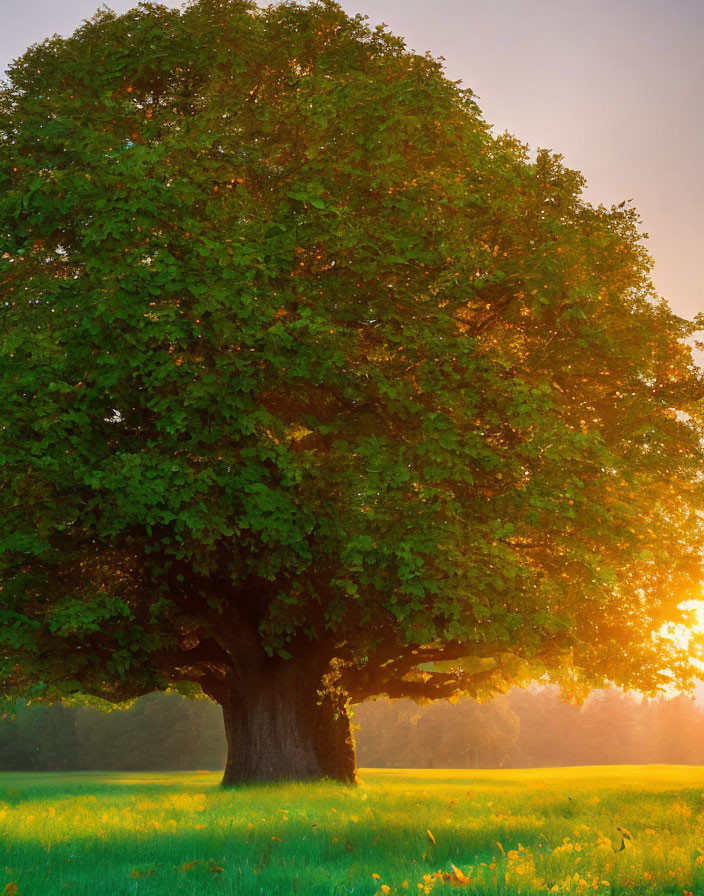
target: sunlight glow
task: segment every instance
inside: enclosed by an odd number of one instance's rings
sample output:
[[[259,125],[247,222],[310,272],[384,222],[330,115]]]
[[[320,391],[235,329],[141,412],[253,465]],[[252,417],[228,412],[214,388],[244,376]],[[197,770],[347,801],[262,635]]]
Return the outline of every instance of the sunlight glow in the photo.
[[[688,612],[691,617],[688,624],[682,624],[668,627],[667,634],[681,647],[686,649],[690,652],[692,665],[697,669],[704,670],[704,600],[689,600],[681,603],[680,608]]]

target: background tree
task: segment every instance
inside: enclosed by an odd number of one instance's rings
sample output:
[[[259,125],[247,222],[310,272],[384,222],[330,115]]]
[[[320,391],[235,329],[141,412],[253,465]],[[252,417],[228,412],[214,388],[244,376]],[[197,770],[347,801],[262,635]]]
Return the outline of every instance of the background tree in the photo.
[[[12,711],[0,713],[0,769],[43,771],[70,770],[176,770],[221,768],[226,752],[220,711],[209,699],[192,700],[175,693],[156,693],[145,695],[128,708],[109,712],[95,706],[84,706],[77,702],[70,705],[46,705],[16,701]]]
[[[52,700],[77,691],[119,702],[182,680],[195,683],[222,706],[229,746],[225,782],[276,777],[354,777],[355,762],[346,706],[374,694],[428,698],[504,688],[517,677],[545,671],[577,690],[609,680],[648,689],[689,674],[685,651],[659,633],[698,584],[700,560],[701,379],[684,339],[692,329],[653,295],[634,211],[591,207],[580,198],[584,179],[551,154],[490,133],[470,93],[444,78],[440,62],[407,52],[402,41],[327,2],[259,7],[245,0],[198,0],[180,12],[148,4],[120,17],[104,10],[69,38],[48,39],[15,62],[0,96],[0,277],[3,292],[0,371],[2,689]]]
[[[501,694],[491,701],[482,704],[467,698],[452,704],[444,700],[421,706],[408,699],[390,701],[386,699],[369,700],[354,711],[359,763],[363,767],[434,768],[472,768],[499,767],[508,765],[520,749],[520,726],[518,716]]]
[[[685,695],[679,695],[673,699],[654,701],[650,708],[651,719],[647,729],[650,736],[648,758],[652,761],[671,763],[698,764],[704,756],[704,713],[693,702],[691,698]]]

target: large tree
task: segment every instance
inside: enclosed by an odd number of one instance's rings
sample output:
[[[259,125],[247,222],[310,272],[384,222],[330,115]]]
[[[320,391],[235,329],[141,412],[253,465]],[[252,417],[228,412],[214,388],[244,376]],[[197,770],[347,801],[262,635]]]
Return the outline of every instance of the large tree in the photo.
[[[0,97],[0,345],[1,569],[0,681],[5,692],[59,699],[78,692],[118,702],[181,682],[193,682],[222,706],[230,751],[224,781],[324,775],[352,780],[356,770],[347,707],[376,693],[422,699],[500,689],[520,675],[545,674],[579,689],[609,681],[648,690],[688,675],[686,652],[661,629],[699,584],[701,536],[701,379],[685,340],[691,328],[654,295],[636,214],[627,207],[594,208],[582,199],[583,178],[552,154],[491,133],[469,92],[446,78],[439,61],[407,52],[402,41],[327,1],[259,7],[248,0],[198,0],[181,11],[146,4],[120,17],[103,11],[67,39],[56,37],[32,48],[13,64]]]

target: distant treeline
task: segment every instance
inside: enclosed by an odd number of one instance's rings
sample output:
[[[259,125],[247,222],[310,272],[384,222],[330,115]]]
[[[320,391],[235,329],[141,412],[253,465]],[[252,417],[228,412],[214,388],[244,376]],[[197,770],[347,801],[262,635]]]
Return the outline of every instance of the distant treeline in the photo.
[[[355,708],[359,766],[384,767],[515,767],[633,763],[665,763],[704,764],[704,710],[689,697],[679,696],[672,699],[645,700],[613,690],[596,692],[581,706],[565,703],[554,688],[517,690],[483,705],[466,698],[453,705],[444,701],[422,706],[407,700],[374,700]],[[173,693],[147,695],[129,709],[107,712],[89,707],[16,703],[0,721],[0,770],[175,770],[223,768],[226,751],[220,709],[207,699],[192,700]]]
[[[188,699],[176,693],[154,693],[138,699],[130,708],[107,711],[87,706],[67,706],[17,703],[0,722],[0,770],[179,770],[216,768],[224,766],[226,751],[221,710],[208,699]]]
[[[473,768],[558,766],[635,763],[704,764],[704,709],[692,699],[682,695],[672,699],[643,700],[615,689],[595,692],[581,706],[563,702],[556,687],[513,691],[484,705],[468,699],[452,705],[444,701],[422,706],[407,700],[370,702],[355,709],[355,722],[361,726],[358,736],[359,765],[373,767],[454,767]]]

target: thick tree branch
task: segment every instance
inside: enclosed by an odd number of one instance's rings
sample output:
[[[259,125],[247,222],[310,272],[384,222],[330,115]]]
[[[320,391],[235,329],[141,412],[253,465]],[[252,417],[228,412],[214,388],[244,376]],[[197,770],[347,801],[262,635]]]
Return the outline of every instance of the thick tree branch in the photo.
[[[229,655],[214,638],[207,638],[202,640],[195,646],[188,648],[179,648],[161,652],[155,656],[156,665],[170,672],[187,667],[202,666],[226,670],[232,668],[232,662]]]
[[[444,673],[440,672],[419,673],[419,677],[410,679],[394,677],[381,677],[374,682],[369,679],[363,680],[348,687],[348,694],[353,703],[360,702],[370,696],[385,695],[393,698],[432,699],[446,698],[461,692],[474,692],[479,685],[489,682],[497,673],[498,667],[493,665],[491,668],[471,673],[461,671]]]
[[[422,664],[434,662],[444,662],[472,656],[474,645],[458,642],[450,642],[445,645],[405,646],[394,635],[383,641],[369,653],[367,660],[361,667],[353,661],[341,672],[341,684],[351,693],[368,696],[384,692],[396,682],[401,681],[415,670]],[[482,648],[493,659],[498,645],[483,644]],[[441,673],[418,673],[425,675]]]

